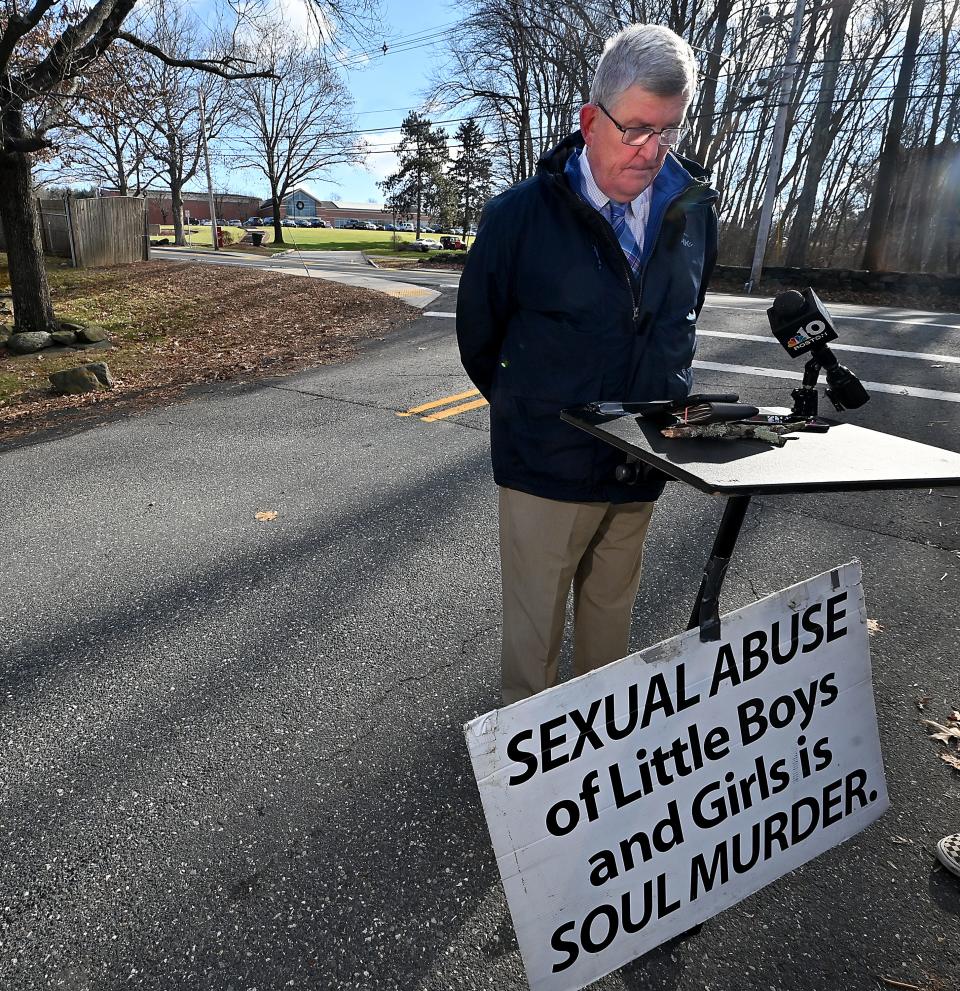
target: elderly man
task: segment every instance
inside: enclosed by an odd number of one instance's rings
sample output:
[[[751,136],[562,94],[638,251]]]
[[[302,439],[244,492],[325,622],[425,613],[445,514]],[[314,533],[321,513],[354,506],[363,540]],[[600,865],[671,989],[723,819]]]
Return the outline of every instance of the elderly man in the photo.
[[[615,450],[560,420],[560,409],[596,400],[641,401],[685,397],[691,389],[696,322],[716,255],[716,197],[701,166],[674,155],[697,80],[692,49],[671,30],[635,24],[607,41],[587,103],[580,111],[580,129],[542,157],[536,175],[493,199],[485,210],[460,283],[456,331],[464,368],[490,405],[492,463],[499,494],[503,603],[502,700],[507,705],[555,684],[568,592],[574,590],[574,675],[579,675],[627,654],[632,610],[639,585],[644,537],[663,482],[645,478],[632,486],[616,481],[615,469],[624,459]]]

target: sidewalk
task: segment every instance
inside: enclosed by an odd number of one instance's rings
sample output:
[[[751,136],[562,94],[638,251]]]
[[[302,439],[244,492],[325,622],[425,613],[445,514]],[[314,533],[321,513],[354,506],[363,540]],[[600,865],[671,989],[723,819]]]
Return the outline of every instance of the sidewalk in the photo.
[[[319,252],[299,253],[295,248],[274,257],[255,256],[235,251],[162,246],[151,248],[152,260],[190,261],[208,264],[235,265],[302,277],[321,278],[347,285],[371,289],[400,299],[414,307],[423,308],[432,303],[441,293],[397,278],[397,273],[387,269],[374,268],[366,263],[361,252]]]

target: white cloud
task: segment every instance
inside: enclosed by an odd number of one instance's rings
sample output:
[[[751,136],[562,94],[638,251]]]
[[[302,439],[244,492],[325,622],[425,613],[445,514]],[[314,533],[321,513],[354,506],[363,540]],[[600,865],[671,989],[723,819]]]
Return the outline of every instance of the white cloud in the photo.
[[[243,25],[241,34],[244,41],[253,44],[258,36],[259,25],[281,25],[315,44],[321,44],[322,35],[326,35],[325,42],[333,38],[334,26],[325,20],[322,32],[318,22],[318,16],[322,17],[318,9],[308,0],[245,0],[238,9],[248,18]]]
[[[397,171],[399,160],[397,156],[391,149],[399,144],[403,133],[399,130],[385,132],[381,132],[368,136],[367,141],[373,147],[368,155],[363,171],[377,180],[381,180]]]

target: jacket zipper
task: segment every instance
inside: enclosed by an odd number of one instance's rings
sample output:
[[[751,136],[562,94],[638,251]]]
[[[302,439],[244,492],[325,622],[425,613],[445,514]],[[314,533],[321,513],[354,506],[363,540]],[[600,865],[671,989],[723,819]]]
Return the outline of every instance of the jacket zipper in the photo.
[[[636,291],[634,287],[632,270],[610,225],[595,209],[582,201],[578,195],[561,183],[557,185],[568,195],[580,210],[584,211],[583,216],[590,219],[588,223],[601,225],[598,229],[602,231],[602,236],[615,247],[615,252],[622,262],[621,270],[625,276],[632,303],[632,322],[636,331],[639,315],[646,269],[646,263],[641,268]],[[672,205],[699,183],[695,181],[677,192],[665,205],[659,219],[657,228],[653,233],[652,242],[654,244],[659,236],[664,218]]]
[[[609,224],[604,224],[605,234],[615,246],[617,252],[623,263],[622,269],[625,273],[633,304],[633,323],[636,330],[638,319],[647,265],[643,264],[640,270],[636,291],[634,291],[633,273],[620,245]],[[651,243],[655,244],[659,237],[662,226],[663,220],[672,205],[688,192],[695,184],[689,184],[674,195],[665,205],[660,215],[657,228],[652,233]]]

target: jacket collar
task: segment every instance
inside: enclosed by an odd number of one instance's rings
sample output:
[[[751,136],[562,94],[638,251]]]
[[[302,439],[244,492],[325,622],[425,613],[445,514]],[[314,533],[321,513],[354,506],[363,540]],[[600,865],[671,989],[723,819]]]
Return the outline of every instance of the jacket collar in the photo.
[[[692,187],[697,190],[696,200],[709,202],[717,199],[719,193],[710,186],[711,174],[697,163],[670,152],[666,157],[664,164],[654,181],[653,192],[656,199],[669,200]],[[574,155],[578,155],[585,145],[582,133],[578,130],[565,138],[552,149],[544,153],[538,163],[537,173],[567,185],[565,170],[568,160]]]

